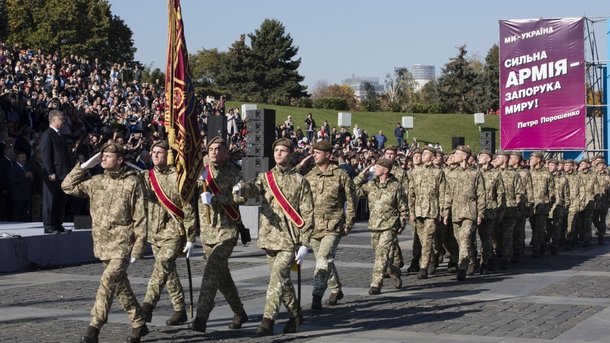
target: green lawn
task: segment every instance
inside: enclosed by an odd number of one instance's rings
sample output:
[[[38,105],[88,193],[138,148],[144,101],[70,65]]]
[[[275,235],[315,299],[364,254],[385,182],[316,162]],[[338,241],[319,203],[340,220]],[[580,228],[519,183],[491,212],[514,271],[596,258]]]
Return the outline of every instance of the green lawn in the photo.
[[[456,136],[461,136],[465,138],[465,143],[470,145],[475,151],[479,149],[479,127],[474,124],[474,116],[470,114],[422,114],[387,112],[352,112],[352,125],[357,124],[370,135],[376,134],[380,128],[388,138],[389,145],[395,143],[393,132],[396,123],[401,121],[402,116],[413,116],[414,128],[408,131],[409,138],[406,140],[410,143],[414,136],[421,143],[440,143],[446,151],[451,149],[451,137]],[[304,120],[308,113],[312,113],[318,127],[326,120],[330,123],[331,128],[337,125],[339,111],[333,110],[298,108],[294,107],[258,104],[258,108],[274,109],[276,113],[276,122],[281,123],[291,114],[296,127],[301,126],[304,130]],[[499,124],[499,115],[486,115],[483,129],[493,129],[498,130]],[[228,102],[226,107],[240,107],[242,103],[234,102]],[[499,148],[499,131],[496,131],[496,148]]]

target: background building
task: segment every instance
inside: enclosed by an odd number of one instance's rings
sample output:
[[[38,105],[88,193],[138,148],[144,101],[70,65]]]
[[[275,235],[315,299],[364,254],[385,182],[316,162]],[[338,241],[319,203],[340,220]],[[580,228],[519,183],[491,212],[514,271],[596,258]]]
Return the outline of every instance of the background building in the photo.
[[[379,78],[375,77],[357,77],[353,74],[352,77],[348,79],[343,80],[342,83],[350,86],[354,91],[356,97],[361,101],[365,99],[366,95],[365,83],[370,83],[374,87],[376,94],[381,95],[384,91],[384,85],[379,83]]]
[[[422,89],[425,84],[435,79],[435,65],[418,64],[414,64],[412,68],[412,73],[414,80],[416,84],[415,90],[418,91]]]

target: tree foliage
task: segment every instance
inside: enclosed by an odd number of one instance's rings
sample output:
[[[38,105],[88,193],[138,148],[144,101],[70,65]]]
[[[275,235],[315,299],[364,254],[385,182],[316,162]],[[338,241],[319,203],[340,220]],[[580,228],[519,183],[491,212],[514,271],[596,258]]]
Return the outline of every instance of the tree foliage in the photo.
[[[194,54],[190,54],[189,59],[189,66],[191,73],[193,76],[193,83],[197,93],[216,96],[227,93],[228,89],[219,85],[219,81],[222,76],[222,72],[227,59],[227,53],[218,51],[215,47],[214,49],[201,49]]]
[[[476,86],[476,97],[478,100],[476,103],[475,111],[480,112],[486,112],[489,110],[497,110],[499,107],[499,48],[497,44],[494,44],[489,50],[485,59],[485,63],[475,82]]]
[[[318,84],[314,89],[311,97],[315,100],[323,98],[337,98],[344,99],[347,107],[339,109],[344,110],[350,109],[355,110],[358,105],[354,90],[348,85],[344,84],[334,84],[330,85],[324,84]]]
[[[405,112],[409,111],[415,94],[415,82],[411,73],[406,67],[396,67],[393,74],[386,74],[385,91],[382,98],[382,103],[381,105],[383,110],[398,112]]]
[[[475,81],[477,78],[477,74],[466,58],[467,51],[465,45],[458,48],[458,55],[445,65],[438,83],[438,89],[443,107],[449,112],[462,113],[473,113],[475,106]]]
[[[111,13],[110,6],[106,0],[7,0],[4,2],[7,21],[7,30],[6,41],[10,44],[40,49],[45,53],[52,53],[85,55],[91,58],[98,58],[102,61],[119,63],[132,61],[135,53],[131,29],[125,24],[123,20]]]

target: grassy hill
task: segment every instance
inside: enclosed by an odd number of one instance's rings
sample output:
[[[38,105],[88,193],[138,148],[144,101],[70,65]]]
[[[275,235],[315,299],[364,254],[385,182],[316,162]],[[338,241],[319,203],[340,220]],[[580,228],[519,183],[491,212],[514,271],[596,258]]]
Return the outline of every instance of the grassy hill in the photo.
[[[456,136],[465,137],[465,143],[473,147],[475,151],[479,149],[479,127],[474,124],[473,114],[421,114],[386,112],[352,112],[352,125],[357,124],[370,135],[376,134],[379,130],[383,130],[388,139],[389,144],[396,143],[393,134],[393,130],[397,122],[401,122],[402,116],[413,116],[414,128],[408,131],[409,138],[406,140],[410,143],[414,136],[421,143],[440,143],[446,151],[451,149],[451,137]],[[304,129],[304,121],[308,113],[312,113],[318,127],[327,119],[331,127],[337,126],[339,111],[333,110],[299,108],[295,107],[258,104],[258,108],[272,109],[276,110],[276,122],[280,123],[286,120],[287,116],[291,115],[296,126]],[[486,115],[483,129],[499,129],[499,115]],[[226,107],[240,107],[242,103],[234,102],[228,102]],[[496,131],[496,147],[499,148],[499,132]]]

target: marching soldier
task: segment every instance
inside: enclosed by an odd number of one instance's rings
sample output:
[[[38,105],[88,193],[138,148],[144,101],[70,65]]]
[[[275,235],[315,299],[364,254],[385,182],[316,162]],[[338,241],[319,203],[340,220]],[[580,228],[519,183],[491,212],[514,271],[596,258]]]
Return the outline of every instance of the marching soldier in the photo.
[[[533,204],[530,220],[532,232],[533,250],[532,257],[536,258],[544,254],[544,247],[546,222],[551,206],[555,201],[555,186],[554,179],[551,173],[542,166],[543,156],[542,152],[533,152],[530,157],[529,161],[530,169],[530,173],[532,181],[532,192],[529,201]]]
[[[546,226],[546,236],[551,243],[551,255],[556,255],[558,251],[561,234],[561,230],[564,224],[565,215],[570,205],[570,191],[567,178],[559,172],[558,160],[554,159],[550,159],[547,163],[548,171],[553,175],[555,188],[554,190],[555,200],[550,210]]]
[[[604,237],[607,230],[606,218],[608,213],[608,199],[610,191],[610,176],[603,156],[597,156],[595,159],[595,167],[597,178],[598,191],[596,189],[596,205],[593,214],[593,222],[597,230],[598,244],[604,244]]]
[[[322,309],[321,301],[327,286],[331,292],[326,304],[336,305],[338,300],[343,298],[339,276],[334,263],[337,248],[342,236],[348,235],[354,225],[355,215],[356,195],[354,183],[345,171],[329,161],[332,151],[332,146],[327,140],[322,140],[313,144],[313,158],[316,166],[306,176],[312,191],[314,207],[314,230],[310,241],[316,260],[316,265],[314,273],[312,309]]]
[[[227,325],[231,329],[239,329],[248,319],[235,284],[228,266],[228,260],[238,240],[239,224],[241,220],[238,205],[234,200],[231,188],[241,180],[241,171],[229,161],[229,152],[227,143],[221,136],[216,136],[209,141],[207,147],[207,163],[198,184],[201,201],[198,201],[199,218],[201,225],[200,237],[207,260],[202,279],[195,318],[190,327],[193,331],[205,332],[209,315],[213,308],[217,290],[222,293],[234,314],[233,320]]]
[[[483,178],[485,182],[487,205],[481,225],[477,226],[479,235],[481,242],[481,260],[480,264],[481,268],[481,274],[487,274],[489,270],[490,261],[493,255],[492,238],[494,228],[496,224],[498,208],[504,209],[505,205],[504,200],[504,185],[500,171],[492,166],[491,162],[493,158],[491,151],[485,149],[478,153],[478,161]]]
[[[592,235],[592,228],[593,212],[595,208],[595,201],[596,193],[599,189],[597,182],[597,176],[590,168],[591,164],[589,159],[582,159],[579,165],[579,174],[584,188],[582,209],[579,216],[579,223],[580,235],[579,240],[583,240],[583,246],[590,246]]]
[[[407,203],[404,190],[396,178],[390,174],[393,164],[391,160],[383,158],[377,161],[374,171],[374,177],[371,181],[367,182],[368,169],[363,170],[354,180],[357,188],[357,195],[368,197],[370,210],[369,229],[371,233],[371,241],[375,254],[375,258],[369,295],[379,295],[383,284],[383,272],[389,268],[389,273],[395,288],[399,289],[402,285],[399,269],[391,262],[397,239],[396,235],[401,233],[406,225],[407,215]]]
[[[511,151],[509,159],[509,166],[517,170],[523,189],[520,202],[516,212],[516,220],[513,231],[513,256],[511,261],[518,262],[525,249],[525,225],[527,217],[531,217],[533,202],[532,187],[532,179],[530,174],[530,170],[525,168],[523,164],[523,157],[520,151]]]
[[[459,167],[454,171],[455,175],[449,180],[446,186],[444,208],[444,224],[449,226],[449,213],[452,219],[454,234],[458,243],[459,249],[459,256],[457,278],[458,282],[466,279],[467,269],[468,265],[473,259],[473,250],[471,244],[471,238],[476,229],[475,225],[480,225],[482,222],[486,205],[485,182],[482,175],[479,171],[468,166],[468,160],[471,155],[471,151],[469,147],[461,145],[456,148],[453,158],[454,163],[459,164]]]
[[[420,268],[419,265],[421,257],[421,253],[422,249],[421,242],[417,230],[413,225],[412,261],[407,269],[407,273],[419,272]],[[412,154],[412,168],[407,169],[407,180],[413,180],[413,174],[423,167],[422,162],[422,151],[419,149],[415,149]],[[404,190],[407,192],[407,201],[409,201],[409,194],[410,184],[409,187]]]
[[[124,342],[138,343],[149,332],[140,306],[131,288],[127,273],[127,269],[130,263],[143,256],[147,230],[144,191],[142,180],[135,171],[129,170],[124,163],[124,151],[121,145],[114,143],[109,143],[102,147],[101,151],[83,164],[77,164],[62,183],[62,189],[66,194],[81,197],[89,197],[91,205],[92,232],[94,255],[103,262],[104,269],[96,296],[96,300],[91,312],[92,318],[84,336],[79,340],[83,343],[97,342],[100,329],[107,321],[110,308],[115,293],[127,312],[132,326],[131,334]],[[91,177],[87,175],[86,170],[100,163],[105,173]]]
[[[578,218],[583,206],[584,196],[583,194],[584,190],[580,176],[576,170],[574,160],[569,159],[564,162],[564,175],[568,182],[569,192],[569,206],[567,206],[566,242],[565,249],[570,251],[576,243],[578,232]]]
[[[393,161],[393,167],[391,172],[403,187],[405,191],[405,198],[406,196],[406,192],[408,189],[408,176],[407,171],[398,164],[396,160],[398,148],[395,146],[390,146],[385,149],[384,154],[384,158],[388,159]],[[398,239],[395,242],[395,248],[391,251],[395,252],[391,258],[394,265],[399,269],[404,266],[404,262],[401,248]]]
[[[262,198],[262,204],[260,212],[258,246],[265,250],[270,271],[270,276],[262,322],[256,331],[258,335],[273,335],[274,320],[279,312],[281,303],[287,308],[290,318],[284,329],[284,333],[295,333],[303,320],[301,309],[298,305],[293,284],[290,275],[290,269],[295,259],[295,251],[299,261],[306,251],[304,247],[310,245],[310,237],[314,226],[313,207],[313,200],[309,183],[291,164],[294,153],[294,148],[290,139],[282,138],[275,141],[272,145],[276,166],[269,171],[258,175],[255,180],[237,184],[233,189],[234,193],[247,198],[256,197]]]

